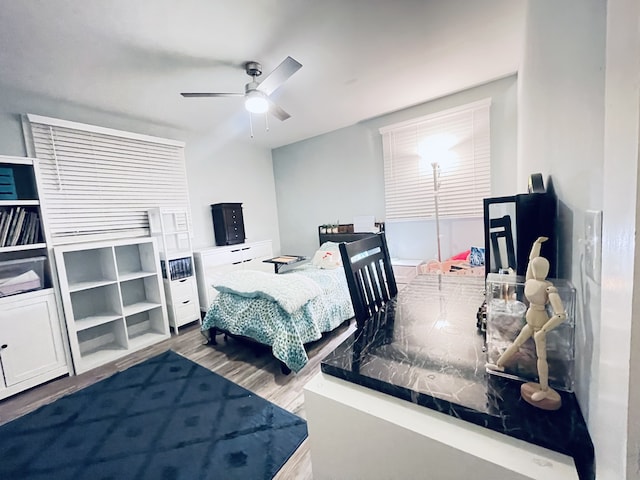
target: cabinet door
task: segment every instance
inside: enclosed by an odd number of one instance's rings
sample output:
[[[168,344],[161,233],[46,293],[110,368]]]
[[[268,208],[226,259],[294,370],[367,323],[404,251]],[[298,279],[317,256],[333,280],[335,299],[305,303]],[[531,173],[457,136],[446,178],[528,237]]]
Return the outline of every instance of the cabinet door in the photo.
[[[65,360],[54,295],[52,291],[47,291],[21,295],[19,299],[14,300],[4,299],[0,308],[0,345],[7,345],[0,352],[0,356],[7,386],[8,387],[37,376],[65,365]]]

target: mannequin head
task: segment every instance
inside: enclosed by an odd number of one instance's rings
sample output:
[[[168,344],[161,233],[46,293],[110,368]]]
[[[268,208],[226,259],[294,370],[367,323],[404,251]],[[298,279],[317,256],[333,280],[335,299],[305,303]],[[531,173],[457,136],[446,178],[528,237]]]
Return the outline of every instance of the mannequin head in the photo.
[[[536,280],[545,280],[549,272],[550,267],[549,262],[546,258],[542,257],[537,257],[532,259],[530,263],[533,276]]]

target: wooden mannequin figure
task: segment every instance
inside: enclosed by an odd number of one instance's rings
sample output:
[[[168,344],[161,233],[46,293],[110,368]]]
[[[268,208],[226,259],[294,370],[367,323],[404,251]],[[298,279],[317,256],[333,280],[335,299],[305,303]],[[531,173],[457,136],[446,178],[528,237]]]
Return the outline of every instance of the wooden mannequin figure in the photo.
[[[524,342],[533,336],[536,352],[539,383],[529,382],[521,385],[521,394],[523,399],[532,405],[545,410],[558,410],[561,405],[561,397],[555,390],[549,387],[548,380],[548,366],[546,352],[546,334],[568,318],[557,290],[552,283],[546,280],[549,270],[549,261],[540,255],[541,244],[549,238],[540,236],[533,244],[529,257],[524,292],[529,304],[525,317],[526,324],[513,342],[498,359],[495,364],[487,363],[486,368],[497,371],[504,371],[504,366]],[[551,305],[553,316],[549,318],[546,307],[547,303]]]

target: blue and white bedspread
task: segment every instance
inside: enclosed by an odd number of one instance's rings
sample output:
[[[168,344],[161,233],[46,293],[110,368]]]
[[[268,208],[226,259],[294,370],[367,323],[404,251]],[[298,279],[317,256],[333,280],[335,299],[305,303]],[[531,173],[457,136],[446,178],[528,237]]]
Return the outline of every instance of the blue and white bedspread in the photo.
[[[303,345],[321,338],[322,333],[332,330],[354,315],[343,268],[321,269],[312,265],[302,265],[286,273],[276,274],[254,271],[231,272],[215,283],[214,287],[220,292],[209,308],[202,325],[203,331],[213,327],[227,331],[232,334],[245,336],[272,347],[273,355],[297,373],[309,360]]]

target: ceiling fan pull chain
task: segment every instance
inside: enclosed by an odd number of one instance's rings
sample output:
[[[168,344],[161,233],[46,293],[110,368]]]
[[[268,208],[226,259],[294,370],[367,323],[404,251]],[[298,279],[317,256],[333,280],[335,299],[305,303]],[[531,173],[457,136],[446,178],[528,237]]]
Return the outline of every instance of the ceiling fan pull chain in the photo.
[[[268,112],[264,114],[265,122],[265,128],[268,133],[269,130],[269,125],[268,116]]]
[[[250,137],[253,138],[254,138],[253,130],[252,119],[252,114],[250,113],[248,113],[249,117],[250,129]]]

